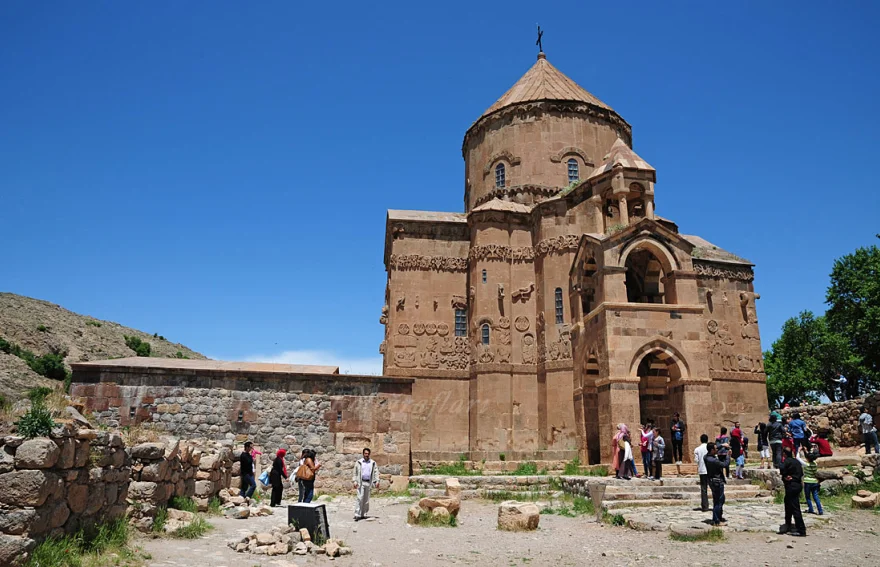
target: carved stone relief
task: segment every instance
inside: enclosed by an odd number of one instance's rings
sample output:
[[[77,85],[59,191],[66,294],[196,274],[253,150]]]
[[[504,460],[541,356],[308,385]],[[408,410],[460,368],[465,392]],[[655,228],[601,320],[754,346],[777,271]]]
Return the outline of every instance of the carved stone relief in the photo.
[[[394,355],[393,359],[394,365],[400,368],[415,368],[418,366],[417,357],[417,351],[418,343],[416,338],[408,335],[398,335],[394,341]]]
[[[534,249],[530,247],[513,247],[505,245],[491,244],[485,245],[477,245],[470,248],[468,257],[470,260],[527,261],[534,259]]]
[[[412,329],[413,334],[420,336],[424,334],[425,332],[425,324],[420,322],[417,322],[413,324]]]
[[[740,266],[732,267],[702,262],[694,260],[693,265],[695,272],[699,275],[703,276],[750,282],[754,280],[754,273],[750,267]]]
[[[465,296],[453,295],[451,300],[451,304],[453,309],[467,309],[467,299]]]
[[[445,337],[449,332],[449,325],[445,323],[438,323],[437,326],[436,331],[439,336]]]
[[[544,255],[552,253],[558,253],[577,250],[580,238],[576,235],[562,235],[550,238],[540,241],[535,247],[535,251],[537,255]]]
[[[505,296],[504,285],[503,283],[499,283],[498,286],[498,296],[499,300],[503,300]]]
[[[498,323],[498,328],[503,329],[509,329],[510,327],[510,319],[505,316],[501,316]]]
[[[497,358],[499,363],[509,363],[511,355],[511,348],[509,345],[505,345],[501,344],[503,345],[498,345],[496,349],[498,354]]]
[[[565,325],[561,327],[558,339],[549,345],[548,350],[548,358],[551,360],[568,360],[572,358],[571,349],[571,340],[570,329],[568,325]]]
[[[511,296],[514,302],[519,301],[524,303],[528,301],[531,295],[535,288],[535,284],[530,282],[529,286],[515,290],[513,292]]]
[[[530,327],[530,323],[528,318],[524,316],[519,316],[515,319],[514,324],[517,331],[523,332],[527,331]]]
[[[381,315],[379,319],[380,324],[385,325],[388,323],[389,306],[387,305],[383,305]]]
[[[404,323],[401,323],[398,327],[398,333],[401,335],[409,335],[410,331],[410,329],[408,325]]]
[[[530,333],[525,333],[522,337],[522,364],[537,364],[537,348],[534,334]]]
[[[450,257],[440,256],[427,256],[415,254],[411,255],[398,255],[392,254],[389,258],[388,266],[392,269],[405,270],[432,270],[437,271],[460,272],[466,271],[468,267],[468,262],[467,258]]]
[[[404,295],[397,299],[396,308],[399,312],[399,310],[403,310],[405,306],[405,295]]]

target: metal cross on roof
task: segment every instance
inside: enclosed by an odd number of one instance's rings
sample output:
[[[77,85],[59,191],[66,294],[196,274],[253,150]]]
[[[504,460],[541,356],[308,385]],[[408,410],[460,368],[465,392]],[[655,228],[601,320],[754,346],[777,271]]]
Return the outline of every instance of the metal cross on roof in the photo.
[[[538,35],[537,39],[536,44],[539,48],[539,52],[543,53],[542,41],[542,37],[544,32],[541,29],[539,24],[537,27]]]

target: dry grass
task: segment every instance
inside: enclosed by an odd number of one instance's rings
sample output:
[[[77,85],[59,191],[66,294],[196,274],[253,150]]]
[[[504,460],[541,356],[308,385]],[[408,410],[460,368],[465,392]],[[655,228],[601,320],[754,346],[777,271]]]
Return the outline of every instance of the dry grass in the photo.
[[[121,430],[121,435],[126,446],[129,447],[142,443],[155,442],[159,441],[159,433],[147,423],[140,423],[138,424],[125,427]]]

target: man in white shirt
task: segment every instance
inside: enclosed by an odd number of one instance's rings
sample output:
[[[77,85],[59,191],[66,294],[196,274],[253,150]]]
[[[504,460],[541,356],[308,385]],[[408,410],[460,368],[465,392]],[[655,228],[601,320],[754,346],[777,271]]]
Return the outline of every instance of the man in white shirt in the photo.
[[[707,434],[702,434],[700,439],[701,444],[694,449],[694,460],[698,465],[698,472],[700,479],[701,511],[706,513],[709,509],[708,492],[708,475],[706,465],[704,460],[708,452],[707,445],[709,439]]]
[[[355,463],[354,472],[352,480],[357,490],[357,496],[354,520],[358,521],[366,518],[367,513],[369,509],[369,501],[371,488],[378,487],[378,468],[375,462],[370,459],[371,450],[368,448],[363,449],[363,457]]]

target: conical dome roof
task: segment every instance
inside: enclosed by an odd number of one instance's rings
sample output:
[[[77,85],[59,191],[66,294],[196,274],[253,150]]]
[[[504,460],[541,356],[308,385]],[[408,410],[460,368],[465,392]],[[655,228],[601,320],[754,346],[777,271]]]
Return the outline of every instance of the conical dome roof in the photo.
[[[541,51],[535,64],[506,92],[491,106],[482,114],[481,119],[505,107],[521,103],[551,100],[581,102],[590,104],[613,111],[609,106],[581,87],[547,61],[545,54]]]

